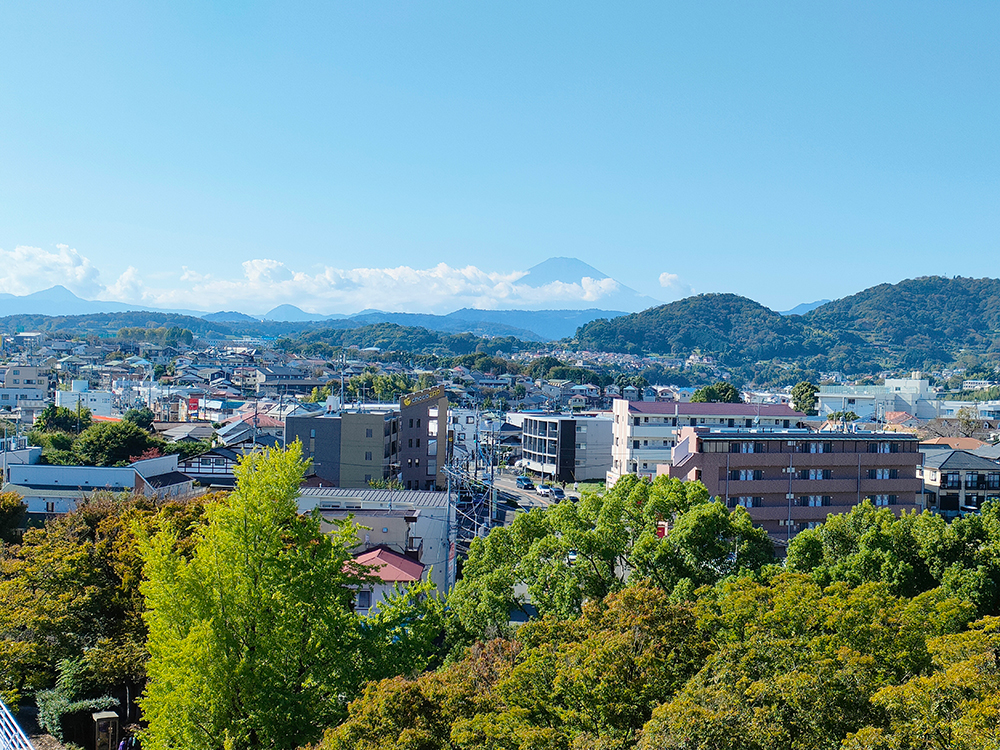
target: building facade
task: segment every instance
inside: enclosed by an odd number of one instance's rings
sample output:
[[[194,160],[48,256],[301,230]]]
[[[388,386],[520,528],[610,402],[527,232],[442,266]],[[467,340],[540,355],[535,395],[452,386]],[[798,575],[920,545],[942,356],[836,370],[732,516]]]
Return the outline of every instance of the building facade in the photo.
[[[921,509],[921,482],[917,472],[922,460],[916,436],[898,433],[819,433],[798,429],[714,429],[688,426],[681,429],[671,465],[661,465],[659,473],[685,480],[697,480],[729,507],[744,506],[755,523],[777,540],[787,540],[803,529],[821,524],[830,513],[844,513],[867,498],[876,506],[887,506],[898,512]]]
[[[399,453],[400,479],[407,490],[433,490],[443,488],[446,484],[444,471],[448,453],[448,398],[442,385],[430,388],[400,397],[400,426]]]
[[[985,501],[1000,500],[1000,465],[988,459],[963,450],[937,450],[925,453],[923,464],[918,473],[923,482],[927,508],[947,517],[954,517],[963,513],[978,512]]]
[[[288,443],[298,440],[302,443],[304,457],[312,460],[312,470],[318,478],[333,487],[366,488],[371,480],[397,479],[399,472],[399,441],[400,413],[391,407],[370,406],[360,410],[342,411],[289,417],[286,421],[285,430]]]
[[[650,478],[656,475],[658,465],[671,463],[671,452],[677,442],[678,431],[684,427],[749,428],[755,427],[785,429],[796,427],[806,416],[784,404],[750,404],[630,401],[625,399],[615,399],[612,406],[613,442],[611,449],[611,465],[606,476],[608,487],[612,486],[620,477],[629,474]]]
[[[543,479],[561,482],[573,482],[603,479],[611,465],[612,420],[606,417],[553,415],[536,414],[525,417],[522,424],[521,451],[522,466],[541,475]]]

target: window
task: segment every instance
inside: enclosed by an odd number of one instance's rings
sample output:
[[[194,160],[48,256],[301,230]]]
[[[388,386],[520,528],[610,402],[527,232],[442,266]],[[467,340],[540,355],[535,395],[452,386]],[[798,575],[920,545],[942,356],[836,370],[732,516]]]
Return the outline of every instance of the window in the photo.
[[[371,608],[371,599],[372,591],[359,591],[357,597],[357,602],[356,609],[361,609],[366,610]]]
[[[421,459],[418,458],[414,459],[414,467],[419,468],[420,464],[419,462],[420,460]]]
[[[942,475],[941,487],[944,489],[961,489],[961,482],[960,473],[956,472],[950,472]]]
[[[409,448],[413,448],[413,439],[411,438],[409,439],[408,440],[408,446]]]
[[[414,421],[411,417],[411,419],[409,419],[409,428],[413,428],[414,426]]]
[[[373,436],[373,429],[371,428],[367,428],[366,431],[366,437],[368,438],[372,438]]]
[[[740,496],[730,500],[730,506],[735,507],[737,506],[746,508],[759,507],[763,504],[763,497]]]
[[[49,513],[54,513],[55,511],[55,506],[54,501],[46,501],[46,512]]]
[[[466,424],[473,424],[475,420],[474,416],[467,416],[466,419]],[[412,419],[411,421],[411,428],[412,426]]]
[[[373,459],[373,455],[371,451],[366,451],[365,454],[365,460],[368,461],[372,461]]]
[[[418,418],[417,417],[416,423],[416,427],[419,429],[421,426],[420,422],[422,421]]]
[[[436,459],[428,459],[427,463],[426,472],[427,475],[432,476],[436,474],[437,470],[437,463]]]
[[[799,471],[798,476],[799,479],[808,480],[832,479],[832,470],[828,469],[804,469]]]
[[[832,496],[819,496],[814,495],[810,496],[805,496],[798,498],[798,505],[805,507],[816,507],[829,506],[832,502]]]
[[[884,506],[895,505],[897,502],[897,495],[891,495],[879,494],[869,498],[875,506]]]
[[[420,448],[420,438],[417,438],[416,441],[415,446],[416,448]]]
[[[638,440],[634,440],[633,443],[633,447],[634,449],[638,449],[640,447],[640,443]]]
[[[310,438],[315,438],[316,436],[316,431],[317,430],[313,429],[311,430],[310,431]]]
[[[894,479],[898,479],[898,469],[880,468],[876,469],[868,469],[868,478],[877,480]]]
[[[806,449],[804,452],[815,454],[820,453],[828,453],[832,452],[832,443],[828,442],[808,442],[806,445]]]
[[[735,481],[746,481],[761,480],[763,477],[763,470],[741,469],[731,469],[729,479]]]

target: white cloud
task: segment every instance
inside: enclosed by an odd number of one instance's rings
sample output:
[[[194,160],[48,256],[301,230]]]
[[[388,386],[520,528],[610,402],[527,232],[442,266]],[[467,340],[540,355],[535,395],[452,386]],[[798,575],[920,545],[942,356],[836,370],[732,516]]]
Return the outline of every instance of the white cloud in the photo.
[[[165,308],[183,308],[209,311],[231,309],[260,314],[286,302],[307,311],[326,314],[336,312],[350,313],[370,308],[392,311],[449,312],[462,307],[490,309],[505,308],[600,307],[601,300],[620,292],[620,285],[612,279],[582,278],[578,281],[557,281],[538,287],[517,283],[527,272],[489,272],[474,266],[452,267],[444,263],[425,269],[402,266],[387,268],[362,267],[346,269],[327,266],[311,273],[297,270],[276,259],[258,258],[242,262],[242,276],[224,278],[202,273],[185,266],[176,271],[164,267],[144,276],[131,265],[109,285],[102,283],[99,272],[86,257],[63,245],[54,253],[37,248],[19,247],[12,252],[0,251],[0,290],[21,295],[62,283],[80,296]]]
[[[694,294],[693,288],[685,282],[676,274],[664,272],[659,275],[659,282],[660,286],[672,292],[676,298],[680,298]]]
[[[18,246],[12,251],[0,250],[0,291],[21,296],[57,285],[63,285],[82,297],[95,297],[103,288],[99,280],[99,272],[88,259],[66,245],[59,244],[54,252],[40,248],[27,246]]]
[[[136,303],[142,301],[145,296],[145,286],[143,281],[139,276],[138,270],[134,266],[129,266],[110,287],[106,287],[101,297],[105,299]]]

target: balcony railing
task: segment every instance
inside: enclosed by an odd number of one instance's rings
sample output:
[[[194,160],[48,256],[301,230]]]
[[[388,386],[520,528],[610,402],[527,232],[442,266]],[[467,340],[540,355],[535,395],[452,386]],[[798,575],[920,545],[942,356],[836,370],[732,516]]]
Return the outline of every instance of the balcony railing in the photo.
[[[0,750],[34,750],[33,746],[10,712],[4,704],[0,701]]]

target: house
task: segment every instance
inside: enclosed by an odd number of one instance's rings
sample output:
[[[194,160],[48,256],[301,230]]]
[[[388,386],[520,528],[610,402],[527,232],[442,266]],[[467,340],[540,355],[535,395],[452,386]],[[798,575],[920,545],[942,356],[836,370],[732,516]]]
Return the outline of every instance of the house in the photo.
[[[163,456],[136,461],[125,467],[58,466],[37,464],[8,466],[9,481],[2,490],[18,492],[28,505],[28,518],[46,518],[72,511],[78,502],[94,491],[140,493],[150,497],[185,497],[193,492],[193,479],[178,470],[178,455]]]
[[[297,504],[300,513],[309,513],[317,510],[329,519],[351,513],[360,524],[362,517],[371,531],[359,533],[359,543],[366,544],[363,533],[370,534],[367,545],[385,544],[401,554],[411,555],[419,549],[419,560],[427,566],[429,576],[439,591],[448,592],[456,577],[454,543],[457,533],[455,504],[449,504],[447,493],[426,491],[375,489],[353,489],[305,486],[300,489]],[[372,512],[389,511],[403,511],[403,518],[410,517],[408,536],[403,535],[401,527],[393,523],[378,523]]]
[[[922,467],[919,473],[923,482],[927,508],[946,517],[953,517],[968,512],[977,512],[987,500],[1000,500],[1000,466],[993,461],[965,450],[937,450],[925,454]]]
[[[377,582],[363,585],[356,592],[354,604],[355,613],[366,615],[378,607],[381,602],[398,587],[402,587],[421,581],[424,576],[424,565],[417,560],[384,547],[378,546],[354,556],[354,562],[376,578]]]

